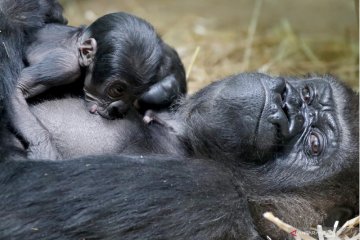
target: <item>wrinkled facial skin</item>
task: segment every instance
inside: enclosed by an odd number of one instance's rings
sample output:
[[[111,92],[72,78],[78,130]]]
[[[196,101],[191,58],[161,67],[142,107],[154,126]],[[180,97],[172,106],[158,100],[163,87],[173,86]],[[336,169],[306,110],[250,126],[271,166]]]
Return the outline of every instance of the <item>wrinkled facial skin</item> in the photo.
[[[330,158],[335,151],[339,148],[339,143],[342,142],[339,128],[340,124],[337,117],[336,106],[333,94],[333,90],[331,84],[323,79],[317,78],[314,78],[301,81],[297,80],[287,81],[285,90],[282,95],[282,100],[283,104],[282,109],[286,117],[282,116],[280,120],[272,118],[271,122],[278,125],[280,129],[280,135],[284,146],[279,145],[285,150],[296,149],[293,153],[296,157],[297,164],[300,164],[308,159],[312,159],[313,167],[318,166],[318,160],[323,159]],[[285,143],[294,141],[294,145],[289,148]]]
[[[283,215],[282,220],[295,226],[299,226],[308,229],[318,223],[315,218],[326,220],[330,218],[333,210],[341,215],[345,213],[340,208],[346,206],[345,216],[355,216],[357,211],[358,187],[355,179],[358,178],[358,126],[358,111],[350,105],[358,103],[353,101],[356,94],[347,92],[349,90],[329,76],[321,77],[314,76],[302,79],[284,78],[271,78],[263,77],[253,81],[260,81],[266,93],[263,110],[257,108],[253,105],[254,112],[262,111],[262,118],[259,122],[258,140],[255,144],[268,146],[262,149],[264,157],[259,165],[253,169],[252,173],[256,178],[247,183],[248,194],[251,195],[251,189],[258,189],[254,197],[255,201],[249,201],[250,211],[255,222],[262,236],[270,236],[274,239],[284,239],[285,234],[275,233],[275,227],[265,220],[262,215],[266,211],[270,211],[279,216]],[[298,217],[299,212],[304,212],[309,206],[314,207],[316,215]],[[240,181],[244,182],[252,177],[242,177],[247,174],[243,171],[239,176]],[[274,126],[276,131],[272,132],[265,130],[270,128]],[[254,87],[253,92],[259,92],[258,98],[262,98],[260,92]],[[281,196],[285,191],[288,195],[287,197]],[[329,198],[330,194],[337,196]]]
[[[340,139],[334,99],[333,98],[332,88],[329,82],[319,78],[314,78],[301,81],[297,80],[290,80],[286,81],[282,79],[283,83],[279,84],[277,89],[272,88],[272,81],[265,81],[264,85],[267,92],[267,102],[262,115],[267,119],[260,122],[260,129],[262,125],[273,124],[277,127],[278,142],[274,141],[272,144],[276,145],[285,152],[296,148],[296,159],[303,158],[314,158],[316,163],[316,158],[326,157],[330,157],[332,152],[338,148],[338,143]]]

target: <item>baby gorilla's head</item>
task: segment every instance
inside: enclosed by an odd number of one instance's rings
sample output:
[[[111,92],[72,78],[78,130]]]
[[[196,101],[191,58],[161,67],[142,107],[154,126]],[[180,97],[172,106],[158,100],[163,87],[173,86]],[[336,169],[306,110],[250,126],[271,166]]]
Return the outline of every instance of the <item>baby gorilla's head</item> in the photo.
[[[82,35],[82,44],[80,47],[80,64],[87,68],[84,86],[84,88],[90,112],[94,113],[96,112],[108,119],[114,119],[123,117],[136,100],[154,84],[160,81],[174,70],[163,66],[166,61],[167,55],[166,47],[152,26],[144,20],[129,14],[123,13],[113,13],[101,17],[88,27]],[[176,54],[172,61],[180,62],[177,66],[183,71],[183,67],[180,60]]]

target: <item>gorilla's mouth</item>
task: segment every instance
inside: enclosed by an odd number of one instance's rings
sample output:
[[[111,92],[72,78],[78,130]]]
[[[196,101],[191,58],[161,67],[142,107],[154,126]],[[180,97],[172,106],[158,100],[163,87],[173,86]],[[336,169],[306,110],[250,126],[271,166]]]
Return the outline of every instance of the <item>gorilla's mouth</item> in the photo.
[[[102,117],[109,120],[115,120],[113,119],[123,118],[129,109],[129,105],[124,102],[121,100],[115,101],[108,103],[104,103],[103,101],[99,101],[99,99],[84,89],[86,106],[90,113],[94,114],[98,114]]]
[[[300,132],[302,131],[304,123],[303,108],[303,103],[299,92],[292,84],[292,83],[282,78],[264,78],[259,80],[259,82],[256,86],[253,82],[254,92],[257,92],[256,101],[254,98],[254,110],[251,114],[260,113],[259,120],[255,128],[254,134],[255,138],[252,144],[260,154],[269,154],[274,151],[274,149],[283,146],[284,142],[292,138]]]
[[[112,102],[106,106],[102,107],[98,107],[97,113],[98,112],[100,116],[109,120],[119,119],[120,118],[124,118],[130,108],[130,105],[121,100],[116,101]]]
[[[286,82],[285,81],[285,86],[283,90],[280,94],[281,98],[281,108],[284,112],[285,115],[288,119],[289,121],[289,112],[286,104],[286,100],[288,92],[288,85],[287,87],[288,83]]]

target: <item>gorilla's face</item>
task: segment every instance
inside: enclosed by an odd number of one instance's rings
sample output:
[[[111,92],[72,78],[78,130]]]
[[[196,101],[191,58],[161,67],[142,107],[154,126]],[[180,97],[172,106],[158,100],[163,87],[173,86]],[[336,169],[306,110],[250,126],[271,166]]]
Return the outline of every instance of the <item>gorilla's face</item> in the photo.
[[[116,80],[110,79],[104,80],[102,79],[96,82],[92,81],[87,78],[84,84],[85,99],[89,110],[92,113],[97,113],[103,117],[107,119],[111,120],[124,117],[135,99],[135,94],[130,90],[135,88],[129,85],[126,80]]]
[[[308,77],[304,79],[284,78],[275,78],[259,73],[245,74],[235,76],[216,82],[194,95],[184,103],[179,112],[180,116],[184,119],[183,134],[195,156],[209,158],[225,163],[236,177],[234,182],[246,197],[253,221],[262,236],[270,236],[274,239],[284,239],[286,235],[276,231],[273,225],[265,220],[262,215],[265,211],[270,211],[292,225],[307,229],[319,223],[319,219],[328,219],[331,210],[344,206],[349,207],[349,212],[355,213],[358,205],[358,134],[359,130],[358,95],[329,76],[317,77]],[[299,213],[304,214],[299,219]]]
[[[346,133],[346,123],[341,124],[340,121],[345,121],[341,108],[346,107],[344,96],[350,96],[343,92],[348,90],[330,77],[311,77],[302,80],[289,78],[276,78],[257,73],[248,74],[247,73],[231,77],[213,84],[193,96],[182,113],[188,126],[189,139],[195,152],[201,155],[227,157],[234,161],[239,159],[252,162],[263,162],[278,159],[291,157],[291,161],[287,160],[286,164],[298,164],[302,166],[319,166],[321,159],[329,158],[339,149],[343,136],[342,132]]]
[[[266,151],[274,146],[280,151],[284,153],[292,152],[297,163],[303,165],[307,160],[312,159],[314,167],[319,159],[324,158],[329,158],[338,148],[341,141],[336,105],[333,94],[331,83],[327,80],[319,78],[312,78],[300,81],[299,80],[269,79],[264,80],[260,78],[260,81],[264,87],[266,93],[264,106],[259,123],[259,131],[254,134],[259,138],[256,147]],[[275,127],[275,132],[270,132],[271,126]]]

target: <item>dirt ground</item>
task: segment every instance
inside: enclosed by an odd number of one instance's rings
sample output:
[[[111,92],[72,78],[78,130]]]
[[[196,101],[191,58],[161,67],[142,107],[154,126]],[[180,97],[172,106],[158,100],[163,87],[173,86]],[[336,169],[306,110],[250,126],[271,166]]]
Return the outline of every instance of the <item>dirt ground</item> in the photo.
[[[309,72],[334,74],[349,84],[355,89],[359,90],[359,40],[358,23],[354,0],[304,0],[300,1],[290,0],[120,0],[62,0],[65,10],[65,14],[68,18],[71,25],[89,24],[98,17],[110,12],[125,11],[141,17],[152,23],[165,41],[177,49],[188,72],[189,91],[193,92],[210,82],[235,73],[247,71],[261,71],[276,75],[280,74],[289,75],[302,75]]]

